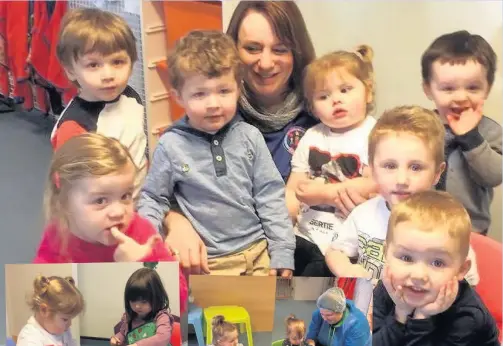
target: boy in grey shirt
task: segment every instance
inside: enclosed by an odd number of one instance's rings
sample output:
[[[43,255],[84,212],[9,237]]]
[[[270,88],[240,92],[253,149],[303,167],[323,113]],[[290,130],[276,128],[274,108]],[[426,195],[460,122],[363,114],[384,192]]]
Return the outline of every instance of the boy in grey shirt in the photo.
[[[186,111],[186,116],[177,122],[162,135],[154,152],[152,163],[138,202],[138,213],[152,222],[157,229],[161,232],[163,219],[171,206],[170,201],[174,197],[185,215],[189,219],[207,247],[211,274],[224,275],[275,275],[290,276],[293,269],[295,241],[292,224],[286,208],[284,182],[276,168],[262,135],[256,128],[245,123],[236,113],[242,74],[241,62],[232,39],[223,33],[215,31],[193,31],[178,41],[168,59],[168,71],[173,93],[177,101]]]

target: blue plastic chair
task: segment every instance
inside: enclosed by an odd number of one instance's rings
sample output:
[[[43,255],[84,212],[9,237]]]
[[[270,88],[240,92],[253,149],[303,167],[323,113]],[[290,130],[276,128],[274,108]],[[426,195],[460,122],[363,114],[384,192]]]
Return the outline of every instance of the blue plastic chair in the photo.
[[[205,341],[203,331],[203,310],[200,308],[196,306],[189,306],[188,319],[188,323],[189,325],[193,325],[196,333],[196,335],[198,346],[205,346]]]
[[[7,338],[6,342],[6,346],[16,346],[16,344],[12,338]]]

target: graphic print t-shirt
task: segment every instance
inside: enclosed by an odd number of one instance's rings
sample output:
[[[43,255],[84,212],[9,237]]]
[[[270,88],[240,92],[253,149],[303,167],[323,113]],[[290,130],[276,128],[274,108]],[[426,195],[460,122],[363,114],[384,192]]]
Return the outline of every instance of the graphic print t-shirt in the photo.
[[[373,117],[367,117],[360,126],[345,133],[335,133],[323,124],[318,124],[307,131],[300,141],[292,159],[292,172],[308,173],[310,179],[319,181],[321,183],[340,183],[352,178],[361,177],[364,167],[368,165],[368,136],[376,121]],[[337,232],[344,219],[342,213],[333,206],[326,205],[308,206],[301,203],[296,230],[296,234],[317,245],[323,255],[325,253],[333,239],[344,235]]]

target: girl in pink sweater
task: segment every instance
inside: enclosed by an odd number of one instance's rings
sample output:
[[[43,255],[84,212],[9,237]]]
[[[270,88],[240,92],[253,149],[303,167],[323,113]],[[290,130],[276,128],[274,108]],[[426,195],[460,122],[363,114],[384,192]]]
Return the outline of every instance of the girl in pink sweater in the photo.
[[[123,316],[120,323],[119,332],[111,337],[110,344],[116,346],[122,345],[145,346],[165,346],[170,344],[174,320],[170,313],[169,304],[169,299],[162,283],[161,279],[155,270],[148,268],[141,268],[134,272],[126,283],[124,298],[126,311]]]
[[[55,152],[52,160],[44,200],[46,215],[48,221],[33,263],[80,263],[103,262],[152,262],[176,260],[165,246],[162,239],[150,223],[136,214],[133,196],[136,175],[138,171],[129,152],[118,140],[93,133],[87,133],[69,139]],[[180,304],[182,312],[185,311],[187,296],[187,282],[180,270]]]

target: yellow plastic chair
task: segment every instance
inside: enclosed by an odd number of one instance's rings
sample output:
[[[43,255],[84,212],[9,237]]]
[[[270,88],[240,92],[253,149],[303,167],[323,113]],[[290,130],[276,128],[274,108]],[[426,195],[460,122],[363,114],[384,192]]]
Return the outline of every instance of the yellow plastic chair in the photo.
[[[203,309],[203,312],[206,324],[206,334],[207,338],[206,343],[211,345],[213,336],[212,333],[212,318],[218,315],[223,315],[228,322],[235,324],[239,324],[240,328],[240,332],[243,333],[246,329],[247,338],[248,342],[248,346],[253,346],[253,339],[251,326],[251,322],[249,314],[245,308],[238,306],[214,306]]]

